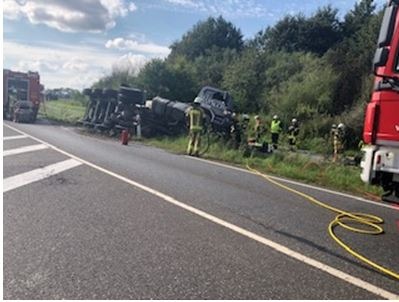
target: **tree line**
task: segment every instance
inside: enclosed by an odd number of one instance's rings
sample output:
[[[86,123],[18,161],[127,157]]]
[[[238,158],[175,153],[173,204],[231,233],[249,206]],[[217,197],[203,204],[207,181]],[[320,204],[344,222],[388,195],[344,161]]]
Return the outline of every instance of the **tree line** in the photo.
[[[122,82],[146,90],[150,98],[157,95],[174,100],[191,103],[202,86],[208,85],[228,90],[234,98],[236,112],[262,114],[266,119],[277,113],[286,125],[295,116],[301,123],[301,139],[308,142],[327,137],[332,123],[344,122],[349,132],[348,146],[355,147],[360,139],[363,125],[364,108],[370,97],[372,86],[371,62],[373,57],[382,16],[382,11],[378,11],[373,0],[360,0],[341,20],[338,16],[338,10],[330,6],[320,7],[310,17],[301,14],[285,16],[274,25],[261,30],[252,38],[244,40],[240,29],[222,17],[211,17],[198,23],[170,46],[171,52],[166,59],[155,59],[147,63],[136,77],[126,72],[116,71],[95,83],[93,87],[118,87]]]

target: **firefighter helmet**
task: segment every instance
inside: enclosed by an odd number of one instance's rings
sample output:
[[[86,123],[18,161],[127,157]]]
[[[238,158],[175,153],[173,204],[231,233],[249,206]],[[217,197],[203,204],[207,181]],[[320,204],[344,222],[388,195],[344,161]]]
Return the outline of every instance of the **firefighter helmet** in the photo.
[[[196,97],[194,100],[193,104],[199,104],[197,105],[201,104],[201,103],[203,99],[200,97]]]
[[[278,115],[274,115],[273,118],[273,120],[277,120],[278,119]]]

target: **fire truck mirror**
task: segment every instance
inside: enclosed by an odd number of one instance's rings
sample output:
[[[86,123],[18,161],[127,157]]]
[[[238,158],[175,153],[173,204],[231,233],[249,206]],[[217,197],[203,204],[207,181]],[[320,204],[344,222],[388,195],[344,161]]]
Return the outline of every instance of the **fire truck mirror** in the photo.
[[[387,62],[389,54],[389,49],[386,47],[382,47],[384,48],[378,48],[376,51],[373,62],[373,70],[375,75],[377,72],[377,68],[380,67],[385,66]]]

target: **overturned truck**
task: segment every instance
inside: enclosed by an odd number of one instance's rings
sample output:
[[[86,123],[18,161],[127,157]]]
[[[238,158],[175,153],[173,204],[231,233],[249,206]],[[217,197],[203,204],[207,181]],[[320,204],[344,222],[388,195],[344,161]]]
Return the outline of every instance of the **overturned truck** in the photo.
[[[151,136],[159,134],[164,135],[177,135],[187,132],[187,114],[190,108],[190,104],[176,101],[172,101],[158,96],[150,100],[146,100],[146,92],[141,90],[124,86],[121,86],[119,90],[105,89],[88,89],[84,90],[84,94],[88,96],[89,100],[84,117],[81,122],[84,126],[101,131],[105,131],[111,134],[119,132],[125,128],[134,134],[138,125],[140,125],[143,136]],[[208,123],[208,128],[212,131],[222,136],[229,136],[232,123],[232,118],[233,102],[230,93],[208,86],[202,88],[198,95],[202,98],[201,107],[206,115]]]

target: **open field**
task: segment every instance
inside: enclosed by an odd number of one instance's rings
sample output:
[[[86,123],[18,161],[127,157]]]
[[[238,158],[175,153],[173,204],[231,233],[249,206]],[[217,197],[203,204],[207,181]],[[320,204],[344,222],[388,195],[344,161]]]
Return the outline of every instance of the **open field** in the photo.
[[[83,117],[85,110],[84,105],[80,102],[75,101],[71,100],[58,100],[56,101],[46,101],[41,107],[39,111],[40,115],[48,119],[56,121],[70,124],[74,124]]]

